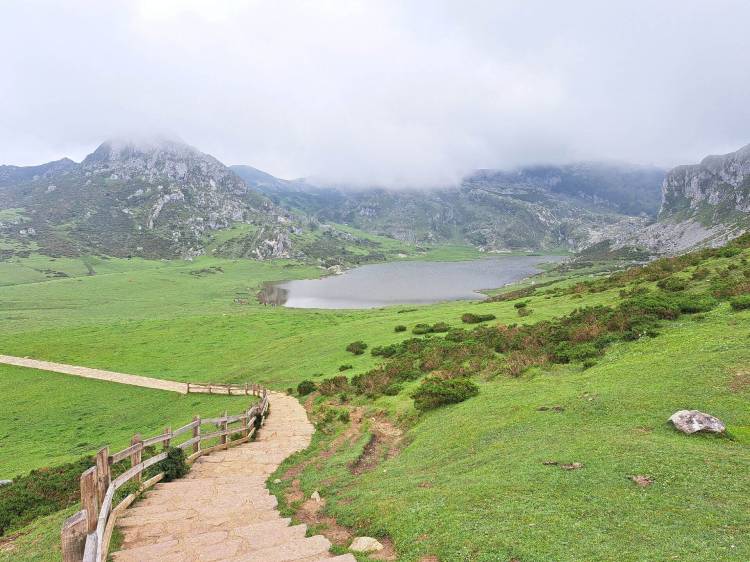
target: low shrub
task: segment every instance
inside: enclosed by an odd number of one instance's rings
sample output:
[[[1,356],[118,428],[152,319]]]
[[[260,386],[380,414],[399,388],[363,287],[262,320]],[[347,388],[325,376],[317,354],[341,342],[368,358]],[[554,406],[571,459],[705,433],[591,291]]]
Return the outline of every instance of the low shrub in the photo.
[[[439,333],[447,332],[450,330],[450,326],[447,323],[443,322],[438,322],[432,325],[432,332]]]
[[[703,280],[707,278],[710,274],[710,270],[706,268],[697,268],[693,273],[691,277],[692,280]]]
[[[390,357],[394,356],[399,351],[400,347],[397,343],[385,346],[377,346],[372,349],[371,352],[372,356]]]
[[[432,326],[427,324],[422,323],[415,325],[411,332],[416,335],[420,335],[427,334],[432,332]]]
[[[80,497],[79,484],[81,474],[93,465],[93,458],[85,457],[76,461],[53,467],[37,469],[15,479],[12,484],[0,487],[0,536],[12,530],[20,527],[39,517],[45,516],[77,503]]]
[[[675,292],[684,291],[688,286],[687,280],[676,277],[668,277],[657,282],[657,287],[663,290],[670,292]]]
[[[528,305],[528,301],[523,301],[513,304],[514,308],[519,309],[526,308]]]
[[[347,345],[346,350],[356,355],[363,355],[368,346],[367,344],[361,341],[356,341]]]
[[[334,377],[325,379],[319,384],[318,389],[322,395],[331,396],[350,390],[350,385],[346,376],[342,375],[339,375]]]
[[[348,423],[350,420],[350,412],[345,409],[340,411],[338,417],[339,421],[343,422],[344,423]]]
[[[414,400],[415,408],[420,411],[425,411],[437,408],[444,405],[458,403],[466,400],[478,394],[479,390],[477,385],[467,378],[443,379],[438,377],[430,376],[425,379],[417,390],[411,395]]]
[[[387,396],[393,396],[398,395],[401,391],[404,385],[397,383],[393,383],[384,389],[383,394]]]
[[[730,305],[733,311],[738,311],[750,309],[750,295],[741,295],[743,296],[736,297],[730,300]]]
[[[189,472],[189,467],[186,462],[185,453],[183,449],[176,447],[170,447],[167,452],[167,458],[158,463],[158,471],[164,473],[164,481],[169,482],[173,480],[181,478]]]
[[[317,385],[312,381],[308,380],[304,380],[298,384],[297,389],[297,393],[301,396],[305,396],[313,392],[317,389]]]
[[[338,370],[341,372],[348,370],[353,369],[353,366],[350,364],[344,364],[339,366]]]
[[[517,312],[520,317],[525,317],[529,316],[532,312],[532,310],[526,307],[522,307],[517,309]]]
[[[479,323],[487,321],[493,320],[497,317],[492,314],[484,314],[464,313],[461,318],[462,322],[470,324]]]
[[[407,329],[408,328],[404,325],[397,325],[396,327],[395,325],[394,331],[398,333],[401,332],[405,332]]]

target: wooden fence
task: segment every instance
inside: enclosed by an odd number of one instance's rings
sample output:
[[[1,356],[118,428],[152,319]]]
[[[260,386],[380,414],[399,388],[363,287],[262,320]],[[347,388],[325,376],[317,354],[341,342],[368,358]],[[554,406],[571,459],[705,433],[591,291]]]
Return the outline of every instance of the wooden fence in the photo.
[[[223,394],[224,395],[249,395],[260,396],[264,390],[261,385],[253,384],[235,385],[229,384],[207,383],[189,383],[187,385],[187,393]]]
[[[164,473],[160,473],[142,483],[142,477],[145,470],[166,458],[170,445],[184,435],[191,436],[175,446],[192,452],[186,459],[190,465],[200,456],[249,441],[264,422],[269,408],[269,396],[265,389],[252,385],[253,393],[263,397],[259,403],[238,415],[223,415],[217,418],[202,419],[197,415],[192,422],[174,430],[166,428],[163,434],[144,439],[137,433],[133,438],[130,446],[111,455],[107,446],[96,454],[96,464],[82,474],[80,484],[82,509],[64,522],[61,533],[63,562],[105,562],[111,537],[117,518],[136,498],[136,494],[130,494],[113,507],[115,492],[131,480],[140,483],[138,493],[149,488],[164,478]],[[128,459],[131,467],[114,477],[112,467]],[[162,445],[162,451],[143,461],[142,457],[146,448]],[[202,432],[202,425],[212,424],[218,430],[209,432]],[[202,443],[209,440],[219,441],[203,449]],[[225,385],[219,385],[227,392],[233,392]],[[241,434],[241,438],[231,439],[235,434]],[[190,384],[191,389],[195,386],[206,386]]]

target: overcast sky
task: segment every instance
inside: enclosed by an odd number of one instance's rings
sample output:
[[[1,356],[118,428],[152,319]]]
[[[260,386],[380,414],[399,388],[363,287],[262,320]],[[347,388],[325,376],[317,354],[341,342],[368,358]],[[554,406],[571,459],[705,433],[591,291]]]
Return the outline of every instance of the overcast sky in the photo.
[[[79,160],[107,137],[154,132],[175,135],[229,164],[249,164],[283,177],[316,176],[332,181],[388,185],[429,185],[450,183],[470,169],[589,159],[611,159],[666,166],[695,161],[707,153],[728,152],[750,142],[750,1],[740,0],[505,1],[501,0],[243,1],[221,0],[65,1],[3,0],[0,6],[0,163],[34,164],[66,156]]]

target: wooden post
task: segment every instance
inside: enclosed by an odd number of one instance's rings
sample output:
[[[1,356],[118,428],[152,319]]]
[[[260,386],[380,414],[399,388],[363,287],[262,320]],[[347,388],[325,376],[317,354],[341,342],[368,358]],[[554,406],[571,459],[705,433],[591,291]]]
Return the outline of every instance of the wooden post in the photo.
[[[227,395],[230,395],[231,397],[231,384],[227,384],[226,386],[227,390]]]
[[[228,427],[227,419],[227,412],[225,409],[223,417],[223,420],[220,425],[220,430],[222,431],[226,431]],[[220,444],[225,445],[227,444],[227,437],[229,437],[225,434],[220,437]]]
[[[190,382],[187,382],[187,394],[191,393],[190,392]]]
[[[245,438],[248,436],[248,421],[249,415],[248,411],[244,411],[244,417],[242,420],[242,437]]]
[[[83,560],[87,531],[87,510],[82,510],[65,520],[61,533],[61,542],[62,558],[63,562],[80,562]]]
[[[166,451],[170,448],[171,438],[169,438],[164,441],[163,449]],[[171,436],[172,431],[170,426],[169,426],[164,429],[165,434]]]
[[[80,490],[82,507],[86,514],[87,523],[86,532],[91,533],[95,531],[99,514],[99,506],[97,486],[97,470],[95,465],[82,474],[80,480]]]
[[[193,446],[193,452],[196,453],[200,452],[201,446],[200,438],[201,432],[201,420],[200,416],[195,416],[193,421],[198,423],[193,429],[193,436],[198,438],[197,442]]]
[[[211,394],[212,394],[212,387],[211,383],[208,383],[208,393]]]
[[[111,481],[111,477],[109,461],[109,447],[104,447],[98,451],[96,458],[97,480],[97,494],[99,505],[101,506]]]
[[[131,468],[141,463],[142,457],[142,439],[141,434],[135,434],[131,440],[131,445],[140,445],[130,456]],[[142,478],[142,474],[140,472],[135,478],[136,482],[141,482]]]
[[[244,386],[244,395],[247,396],[248,394],[248,383],[245,383]]]

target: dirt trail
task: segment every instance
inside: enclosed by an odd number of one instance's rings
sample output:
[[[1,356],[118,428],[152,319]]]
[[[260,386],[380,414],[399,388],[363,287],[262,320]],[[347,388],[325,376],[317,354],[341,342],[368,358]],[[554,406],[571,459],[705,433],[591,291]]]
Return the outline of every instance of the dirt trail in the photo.
[[[149,559],[164,562],[193,562],[216,561],[239,562],[316,562],[320,561],[355,562],[353,555],[332,556],[329,552],[331,543],[321,535],[306,537],[307,525],[290,525],[290,519],[281,517],[276,508],[276,498],[265,489],[265,481],[286,457],[308,446],[314,430],[303,408],[294,398],[276,393],[271,393],[271,414],[256,441],[199,458],[186,478],[172,482],[158,484],[139,502],[125,512],[118,522],[123,538],[122,549],[112,555],[115,562],[141,562]]]
[[[49,371],[87,378],[95,379],[141,387],[187,394],[187,384],[179,382],[102,370],[32,359],[4,355],[0,355],[0,363],[17,366]]]

